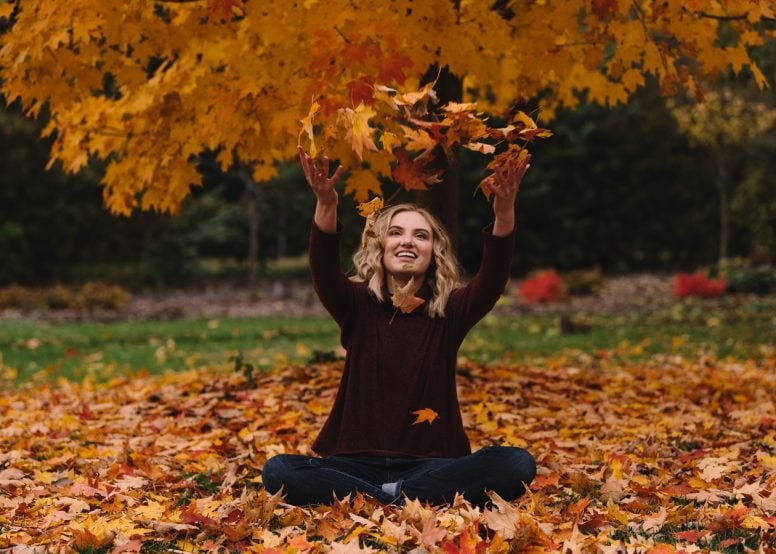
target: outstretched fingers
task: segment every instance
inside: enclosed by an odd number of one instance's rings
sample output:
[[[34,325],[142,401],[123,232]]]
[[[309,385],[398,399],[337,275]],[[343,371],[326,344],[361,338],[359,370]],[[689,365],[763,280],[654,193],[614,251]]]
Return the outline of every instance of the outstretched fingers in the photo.
[[[329,178],[330,164],[330,159],[325,154],[321,159],[321,166],[305,151],[303,147],[298,146],[299,158],[307,181],[313,189],[322,188],[331,188],[338,180],[344,171],[343,166],[338,165],[333,174]]]

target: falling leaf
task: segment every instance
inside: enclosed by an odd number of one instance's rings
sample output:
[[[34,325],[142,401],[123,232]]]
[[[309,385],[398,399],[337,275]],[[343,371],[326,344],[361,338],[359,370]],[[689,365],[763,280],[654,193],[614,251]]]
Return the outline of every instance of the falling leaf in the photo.
[[[398,165],[393,169],[392,174],[395,181],[407,190],[427,190],[429,185],[440,182],[438,171],[430,171],[425,169],[425,163],[422,161],[415,161],[411,159],[406,151],[402,148],[397,148],[394,152],[398,161]]]
[[[472,142],[464,144],[467,149],[484,154],[491,154],[495,152],[495,146],[486,143],[478,142]]]
[[[363,217],[369,217],[375,214],[379,214],[382,209],[383,209],[384,205],[383,199],[379,197],[374,197],[371,201],[363,203],[358,204],[357,209],[359,214]]]
[[[309,137],[310,143],[308,150],[309,155],[314,158],[318,156],[318,150],[315,143],[313,124],[313,119],[320,109],[320,104],[317,102],[313,102],[307,116],[301,120],[302,128],[299,133],[298,139],[298,143],[301,143],[302,133],[306,133]]]
[[[403,314],[409,314],[425,303],[424,299],[414,296],[414,276],[412,276],[403,287],[395,283],[394,286],[394,292],[391,298],[393,306],[400,310]]]
[[[358,155],[359,159],[363,159],[363,150],[366,149],[374,151],[378,150],[372,138],[374,130],[369,124],[369,120],[375,116],[375,112],[372,108],[365,106],[362,101],[355,109],[347,108],[343,108],[340,112],[343,118],[346,131],[346,140],[349,140],[354,152]]]
[[[425,408],[412,412],[412,414],[417,416],[416,420],[413,423],[413,425],[419,424],[425,422],[432,424],[436,420],[438,416],[437,412],[430,408]]]

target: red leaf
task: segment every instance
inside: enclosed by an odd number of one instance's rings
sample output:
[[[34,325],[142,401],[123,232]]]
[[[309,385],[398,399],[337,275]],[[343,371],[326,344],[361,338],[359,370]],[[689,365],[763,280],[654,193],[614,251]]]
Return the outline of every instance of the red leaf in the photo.
[[[369,58],[381,58],[381,50],[379,44],[369,39],[362,41],[358,41],[352,40],[343,47],[341,51],[341,58],[343,66],[353,66],[359,64],[363,64]]]
[[[384,83],[395,82],[401,86],[406,80],[406,76],[403,70],[411,68],[413,64],[411,58],[405,55],[395,53],[380,62],[378,76],[379,82]]]
[[[672,535],[678,540],[687,541],[692,543],[696,543],[700,538],[701,534],[696,531],[692,530],[691,531],[677,532]]]
[[[363,78],[351,81],[347,83],[348,95],[353,106],[357,106],[360,102],[366,105],[371,105],[375,103],[373,83],[367,78]]]
[[[191,506],[181,513],[181,522],[189,524],[203,524],[209,526],[218,526],[217,522],[213,519],[205,516],[201,514],[194,512],[192,506]]]
[[[617,7],[617,0],[592,0],[592,10],[599,19],[606,20],[616,11]]]
[[[208,15],[210,20],[224,20],[229,21],[234,17],[235,13],[241,13],[243,9],[243,5],[242,0],[210,0],[208,7]]]

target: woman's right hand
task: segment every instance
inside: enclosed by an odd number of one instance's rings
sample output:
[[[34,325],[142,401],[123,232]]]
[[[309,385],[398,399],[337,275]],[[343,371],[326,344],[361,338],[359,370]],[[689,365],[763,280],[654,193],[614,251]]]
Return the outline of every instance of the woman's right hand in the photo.
[[[319,165],[301,146],[298,146],[299,158],[307,181],[316,196],[318,203],[324,206],[336,206],[338,203],[338,194],[335,187],[344,169],[341,165],[337,167],[331,177],[329,177],[329,165],[330,161],[328,157],[324,155]]]

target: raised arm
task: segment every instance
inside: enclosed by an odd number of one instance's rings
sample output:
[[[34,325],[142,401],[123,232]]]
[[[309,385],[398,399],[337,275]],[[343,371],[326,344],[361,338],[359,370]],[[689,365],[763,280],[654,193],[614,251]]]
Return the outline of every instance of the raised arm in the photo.
[[[530,154],[520,162],[511,161],[495,170],[495,179],[489,183],[488,188],[493,194],[493,209],[495,217],[495,222],[493,228],[493,235],[503,237],[512,233],[515,226],[515,216],[514,209],[518,190],[525,174],[530,166]]]
[[[332,233],[336,232],[337,224],[337,217],[338,195],[335,186],[343,171],[343,166],[338,166],[333,175],[329,178],[329,158],[324,155],[320,164],[310,156],[300,145],[298,149],[300,160],[306,179],[317,199],[314,218],[314,222],[319,229],[325,232]]]

